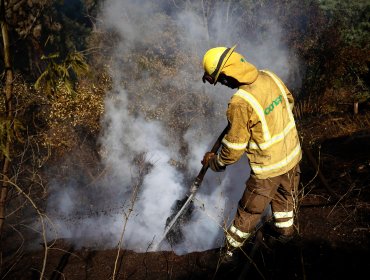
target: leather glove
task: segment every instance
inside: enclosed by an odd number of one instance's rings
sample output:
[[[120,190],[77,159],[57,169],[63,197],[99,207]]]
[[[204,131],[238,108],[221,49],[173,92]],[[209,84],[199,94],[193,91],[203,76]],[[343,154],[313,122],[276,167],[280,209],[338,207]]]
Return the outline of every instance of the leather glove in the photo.
[[[204,156],[202,162],[201,160],[202,165],[207,166],[209,163],[210,159],[214,157],[215,155],[215,153],[211,152],[207,152]]]
[[[217,155],[211,152],[207,152],[204,156],[202,161],[200,162],[204,165],[208,165],[213,171],[217,172],[221,172],[225,170],[226,168],[226,166],[224,166],[220,165],[218,160],[217,159]]]

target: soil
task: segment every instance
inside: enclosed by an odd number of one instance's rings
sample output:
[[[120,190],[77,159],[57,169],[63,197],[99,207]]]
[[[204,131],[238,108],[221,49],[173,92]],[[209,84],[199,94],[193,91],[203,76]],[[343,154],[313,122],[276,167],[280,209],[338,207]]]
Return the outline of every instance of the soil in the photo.
[[[247,252],[252,259],[252,263],[244,256],[238,265],[227,267],[219,266],[220,250],[216,249],[203,252],[196,252],[179,256],[171,252],[137,253],[130,251],[122,251],[119,260],[117,279],[139,280],[144,279],[351,279],[357,279],[368,274],[368,267],[370,263],[369,243],[370,231],[370,128],[346,133],[333,133],[332,126],[317,119],[316,123],[312,120],[301,126],[313,142],[305,150],[302,166],[302,184],[300,198],[300,205],[297,217],[298,233],[297,238],[286,244],[277,243],[273,244],[262,238],[256,239]],[[106,250],[102,251],[85,248],[77,250],[69,246],[67,240],[58,240],[49,252],[46,264],[45,279],[112,279],[117,250]],[[24,252],[17,260],[3,262],[1,274],[3,279],[39,279],[44,258],[43,251]],[[310,154],[319,165],[319,173],[315,167],[315,162],[309,159]]]

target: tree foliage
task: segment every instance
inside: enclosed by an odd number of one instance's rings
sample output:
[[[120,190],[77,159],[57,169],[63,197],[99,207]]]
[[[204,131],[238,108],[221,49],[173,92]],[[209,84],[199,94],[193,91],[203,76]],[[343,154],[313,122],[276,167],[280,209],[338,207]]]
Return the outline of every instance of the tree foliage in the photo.
[[[81,53],[77,52],[69,52],[65,58],[66,59],[61,60],[58,53],[51,54],[47,56],[42,56],[41,60],[42,59],[48,61],[48,65],[44,72],[38,78],[35,83],[35,88],[38,90],[44,89],[47,94],[53,94],[58,88],[60,86],[64,87],[69,94],[75,94],[75,84],[78,77],[88,72],[89,67],[85,59]]]
[[[330,0],[324,0],[319,2],[321,8],[338,35],[336,50],[333,54],[330,71],[332,71],[332,86],[337,89],[342,88],[346,88],[351,94],[350,98],[355,101],[363,102],[370,99],[370,86],[369,73],[370,61],[369,57],[370,51],[370,2],[365,0],[352,1]],[[332,34],[327,34],[326,41],[332,41]]]
[[[330,19],[332,21],[336,24],[338,24],[343,41],[343,43],[349,46],[355,46],[361,48],[369,48],[370,40],[370,6],[369,1],[365,0],[350,1],[336,0],[323,0],[319,1],[320,7]]]
[[[86,46],[86,40],[90,33],[92,25],[91,18],[87,16],[87,12],[83,1],[78,0],[72,1],[65,1],[61,0],[53,1],[39,0],[25,1],[9,0],[8,2],[5,16],[10,27],[10,35],[14,52],[13,58],[15,70],[20,71],[27,80],[34,81],[43,71],[47,64],[41,57],[55,53],[59,53],[61,57],[65,57],[69,52],[85,50]],[[94,5],[94,1],[86,1],[89,2],[89,13],[93,13]],[[0,66],[2,66],[3,61],[0,61]]]

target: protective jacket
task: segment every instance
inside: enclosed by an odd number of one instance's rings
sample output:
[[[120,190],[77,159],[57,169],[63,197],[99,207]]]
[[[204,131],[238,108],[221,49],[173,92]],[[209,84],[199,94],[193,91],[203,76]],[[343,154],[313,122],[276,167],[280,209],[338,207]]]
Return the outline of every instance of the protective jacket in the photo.
[[[256,67],[246,61],[243,56],[234,51],[222,70],[225,75],[233,77],[243,84],[228,102],[227,117],[230,128],[223,140],[221,150],[217,157],[217,161],[220,166],[230,165],[240,159],[242,155],[246,153],[250,163],[252,175],[259,179],[264,179],[281,175],[287,172],[297,165],[302,156],[300,144],[292,110],[294,102],[293,96],[281,80],[272,72],[262,70],[258,71]]]

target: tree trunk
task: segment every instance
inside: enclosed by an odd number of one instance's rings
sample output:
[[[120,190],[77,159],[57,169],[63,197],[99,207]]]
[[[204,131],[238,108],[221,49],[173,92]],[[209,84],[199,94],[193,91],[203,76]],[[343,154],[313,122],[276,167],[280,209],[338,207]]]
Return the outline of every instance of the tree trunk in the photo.
[[[14,112],[12,108],[13,88],[13,72],[10,53],[10,43],[9,39],[8,26],[6,22],[5,15],[5,1],[1,0],[0,12],[0,16],[1,30],[3,40],[4,54],[5,78],[5,85],[3,89],[3,95],[5,102],[5,120],[11,124],[5,132],[6,134],[4,139],[6,139],[5,147],[5,151],[2,156],[2,162],[1,160],[2,167],[1,182],[0,203],[0,237],[2,233],[5,218],[6,208],[6,203],[8,191],[9,181],[10,159],[10,145],[11,140],[9,134],[13,127]]]

